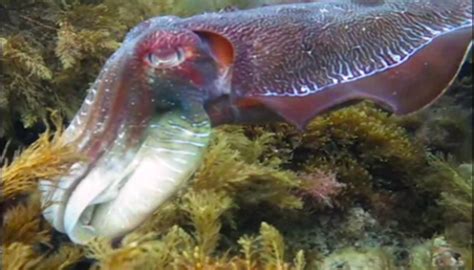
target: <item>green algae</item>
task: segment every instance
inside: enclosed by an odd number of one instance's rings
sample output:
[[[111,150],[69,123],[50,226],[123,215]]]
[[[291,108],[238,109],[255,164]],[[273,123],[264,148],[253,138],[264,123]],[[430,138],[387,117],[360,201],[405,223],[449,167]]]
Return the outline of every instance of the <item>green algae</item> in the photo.
[[[453,95],[444,98],[430,109],[402,119],[393,117],[370,103],[363,103],[317,117],[303,134],[287,124],[238,127],[225,126],[215,131],[213,141],[204,161],[189,187],[160,208],[145,224],[119,242],[98,239],[83,248],[73,245],[53,231],[41,217],[36,185],[40,179],[64,174],[66,166],[78,158],[49,134],[45,136],[8,166],[1,169],[3,218],[2,247],[4,269],[59,269],[63,268],[124,269],[230,269],[332,269],[340,263],[357,262],[368,268],[371,263],[382,269],[433,269],[433,259],[440,253],[445,259],[460,258],[466,270],[472,268],[472,144],[472,107],[467,100],[472,102],[472,76],[461,80],[453,86]],[[1,63],[0,82],[0,141],[13,140],[15,149],[24,141],[21,129],[26,128],[38,133],[34,127],[48,117],[48,108],[55,108],[66,120],[72,116],[107,56],[117,48],[127,29],[148,17],[164,14],[188,15],[235,5],[245,7],[254,4],[247,1],[206,1],[197,5],[195,1],[102,1],[13,1],[1,0],[0,33]],[[432,157],[435,152],[451,155],[451,159]],[[445,240],[440,241],[437,235],[445,235]],[[308,196],[309,191],[320,196]]]
[[[228,6],[245,7],[257,4],[251,1],[199,1],[190,1],[156,0],[124,1],[120,0],[94,1],[41,0],[19,1],[1,0],[0,5],[0,112],[0,143],[12,138],[18,147],[23,140],[21,132],[25,129],[37,130],[48,113],[49,108],[56,110],[66,119],[70,119],[75,113],[83,99],[89,83],[93,81],[105,61],[119,46],[126,32],[144,19],[165,14],[189,15],[201,12],[221,9]]]
[[[67,261],[66,265],[73,265],[91,260],[94,267],[101,269],[156,269],[173,265],[174,269],[225,269],[232,266],[246,269],[298,269],[324,267],[332,260],[345,261],[353,254],[360,263],[370,259],[373,263],[390,267],[410,264],[410,259],[402,260],[395,255],[403,252],[412,254],[412,249],[424,239],[424,235],[416,235],[418,231],[393,221],[412,223],[412,220],[419,220],[420,211],[428,211],[424,206],[414,209],[403,219],[395,219],[404,201],[383,199],[385,216],[379,213],[372,200],[359,202],[356,208],[345,203],[360,198],[360,194],[348,192],[341,198],[338,192],[329,195],[331,201],[338,202],[331,205],[302,196],[301,192],[307,190],[308,181],[317,181],[301,174],[308,172],[308,163],[298,162],[311,152],[326,149],[327,137],[339,133],[338,129],[348,127],[332,119],[341,119],[350,111],[352,122],[357,125],[375,117],[383,121],[376,121],[347,139],[330,139],[342,145],[350,145],[360,141],[374,142],[375,130],[396,131],[402,137],[393,136],[394,140],[381,141],[384,158],[398,161],[379,163],[389,170],[397,172],[392,166],[401,166],[400,175],[405,175],[404,183],[415,180],[412,190],[438,209],[426,216],[428,222],[445,219],[430,236],[444,232],[454,220],[463,224],[471,222],[465,214],[471,198],[466,187],[472,182],[467,165],[458,166],[432,157],[427,159],[417,151],[419,146],[385,113],[368,104],[362,104],[316,118],[311,126],[321,127],[330,123],[331,134],[327,132],[317,137],[315,129],[301,135],[287,125],[260,127],[237,127],[227,126],[217,129],[203,163],[189,186],[164,205],[144,224],[117,244],[104,239],[97,239],[85,247],[86,252],[63,239],[58,242],[58,237],[42,220],[36,194],[19,189],[15,191],[31,198],[21,206],[9,207],[5,217],[4,232],[8,234],[4,242],[6,251],[22,252],[24,257],[17,258],[31,269],[45,265],[60,265],[60,260]],[[20,160],[30,161],[25,156],[42,156],[41,151],[67,159],[69,152],[61,152],[63,148],[33,146],[34,154],[29,149],[5,170],[12,170]],[[472,249],[472,243],[457,242],[471,232],[446,234],[454,246],[452,254],[468,262],[467,251]],[[336,173],[331,174],[319,170],[318,181],[346,181]],[[380,198],[394,186],[379,186],[374,191]],[[426,161],[424,165],[411,166],[412,157]],[[63,165],[44,159],[44,165],[50,168]],[[360,152],[347,150],[352,159],[360,159]],[[364,250],[347,252],[346,247],[359,245]],[[319,156],[324,155],[328,158],[336,152],[320,152]],[[367,171],[374,173],[370,162],[366,162]],[[382,246],[385,252],[371,252]],[[48,145],[47,137],[38,144]],[[367,196],[378,197],[368,192]],[[41,178],[33,175],[32,180]],[[421,167],[423,176],[417,170]],[[412,153],[406,149],[416,149]],[[59,176],[63,171],[55,171]],[[14,231],[24,231],[20,235]],[[280,147],[282,151],[274,151]]]

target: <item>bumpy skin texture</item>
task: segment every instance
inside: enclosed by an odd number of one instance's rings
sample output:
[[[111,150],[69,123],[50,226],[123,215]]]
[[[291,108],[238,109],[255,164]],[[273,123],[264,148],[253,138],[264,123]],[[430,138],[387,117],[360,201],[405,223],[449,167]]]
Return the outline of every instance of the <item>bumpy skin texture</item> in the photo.
[[[215,123],[265,121],[273,112],[296,125],[303,126],[316,114],[351,100],[365,98],[374,100],[397,113],[408,113],[428,105],[445,90],[456,74],[472,38],[472,4],[470,0],[383,0],[329,0],[313,3],[273,6],[235,12],[206,14],[184,19],[160,18],[156,20],[169,26],[213,33],[227,39],[233,50],[233,60],[230,78],[230,89],[218,89],[219,93],[211,93],[211,97],[228,93],[228,99],[208,103],[208,110]]]

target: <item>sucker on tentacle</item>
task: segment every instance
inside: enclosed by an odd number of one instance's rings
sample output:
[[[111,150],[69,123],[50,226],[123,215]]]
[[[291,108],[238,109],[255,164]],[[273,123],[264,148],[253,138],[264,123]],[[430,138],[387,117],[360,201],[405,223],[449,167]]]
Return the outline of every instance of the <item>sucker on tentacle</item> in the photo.
[[[45,206],[54,203],[45,210],[44,215],[56,229],[67,234],[74,242],[85,243],[95,236],[119,237],[134,229],[185,183],[199,165],[208,142],[212,125],[286,121],[303,129],[309,121],[317,115],[356,100],[369,99],[398,114],[411,113],[430,105],[452,84],[472,44],[472,4],[470,0],[322,0],[313,3],[270,6],[253,9],[210,13],[187,18],[169,16],[152,18],[140,24],[128,33],[121,48],[107,61],[79,111],[63,136],[87,159],[72,166],[70,172],[55,187],[46,179],[41,185]]]

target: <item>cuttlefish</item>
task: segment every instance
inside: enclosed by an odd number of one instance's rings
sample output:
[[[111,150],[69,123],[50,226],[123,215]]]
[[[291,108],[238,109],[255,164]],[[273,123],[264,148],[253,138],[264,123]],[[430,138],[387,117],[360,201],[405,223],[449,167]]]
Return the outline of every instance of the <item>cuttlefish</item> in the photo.
[[[44,216],[58,231],[66,233],[73,242],[84,243],[97,236],[115,238],[132,231],[184,185],[200,164],[213,127],[223,124],[263,123],[273,121],[287,121],[302,130],[313,117],[358,100],[370,100],[396,114],[408,114],[426,107],[443,94],[456,77],[472,43],[472,2],[468,0],[323,0],[312,3],[267,6],[253,9],[208,13],[187,18],[164,16],[150,19],[138,25],[127,34],[121,47],[108,59],[80,109],[65,132],[64,139],[87,159],[71,166],[69,174],[55,184],[46,180],[40,184],[44,202],[50,206],[44,210]]]

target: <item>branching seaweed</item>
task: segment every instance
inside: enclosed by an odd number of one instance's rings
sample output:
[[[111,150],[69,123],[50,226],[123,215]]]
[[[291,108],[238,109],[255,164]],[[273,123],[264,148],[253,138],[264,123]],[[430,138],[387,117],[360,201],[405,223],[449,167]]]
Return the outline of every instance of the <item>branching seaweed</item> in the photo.
[[[288,236],[277,220],[266,220],[260,214],[278,210],[290,227],[292,217],[323,210],[320,206],[351,207],[356,201],[365,214],[378,207],[385,213],[402,214],[396,206],[403,207],[403,198],[415,194],[436,210],[422,221],[445,223],[447,238],[462,248],[452,248],[447,244],[434,248],[435,239],[410,251],[411,269],[429,269],[433,264],[461,257],[465,268],[472,269],[472,258],[467,257],[472,250],[472,167],[471,161],[472,129],[470,121],[472,114],[472,91],[466,91],[472,84],[472,76],[454,86],[469,97],[462,106],[455,105],[462,99],[455,95],[452,102],[443,102],[444,109],[425,111],[412,118],[397,119],[367,102],[323,115],[313,120],[304,134],[287,124],[244,127],[222,127],[215,131],[214,139],[202,165],[196,174],[190,186],[161,207],[139,228],[117,243],[97,238],[83,249],[55,235],[42,217],[37,191],[38,181],[42,179],[59,179],[79,157],[60,140],[61,126],[56,120],[57,132],[49,130],[12,162],[0,169],[2,196],[0,202],[4,206],[2,237],[2,269],[68,269],[83,261],[91,262],[96,269],[302,269],[333,262],[346,262],[348,258],[392,269],[394,260],[386,249],[379,251],[342,250],[316,263],[307,257],[307,252],[288,249],[277,227]],[[36,127],[49,113],[49,108],[54,108],[66,119],[70,119],[77,109],[90,82],[94,80],[107,57],[118,47],[127,30],[148,17],[173,14],[181,16],[233,6],[247,7],[272,1],[215,1],[139,0],[134,2],[122,0],[32,0],[22,1],[0,0],[0,143],[11,141],[15,150],[23,140],[19,130]],[[457,163],[435,158],[426,159],[424,147],[456,155]],[[421,207],[408,213],[407,220],[413,222],[426,208]],[[347,233],[358,227],[348,222]],[[312,209],[303,208],[309,201]],[[246,217],[250,210],[256,216]]]
[[[48,131],[42,135],[39,139],[26,150],[10,164],[0,169],[0,185],[2,189],[1,203],[21,195],[36,193],[38,187],[38,181],[46,179],[57,179],[57,177],[65,174],[73,163],[77,162],[80,158],[73,148],[65,143],[61,137],[62,131],[60,119],[56,119],[56,125],[59,129],[54,132]]]
[[[25,203],[20,204],[8,209],[3,217],[2,236],[1,235],[2,244],[7,245],[17,242],[30,245],[44,244],[48,244],[51,239],[51,227],[47,224],[43,224],[41,216],[41,205],[38,196],[33,196]]]
[[[271,137],[271,133],[263,134],[253,140],[246,137],[242,128],[229,128],[222,130],[216,132],[216,137],[213,144],[206,156],[202,166],[195,179],[194,187],[196,190],[207,189],[211,189],[219,191],[223,191],[232,196],[236,196],[235,201],[239,204],[252,204],[256,205],[263,202],[282,208],[293,209],[297,209],[302,207],[302,200],[290,192],[299,186],[299,179],[296,174],[288,170],[282,170],[277,165],[276,159],[268,158],[261,162],[260,160],[268,147]]]

